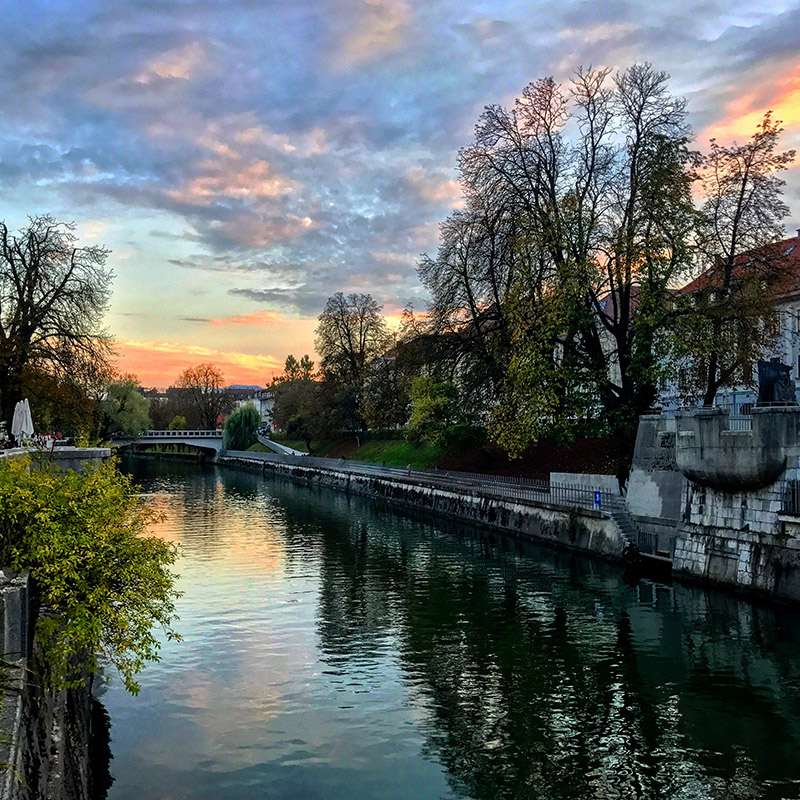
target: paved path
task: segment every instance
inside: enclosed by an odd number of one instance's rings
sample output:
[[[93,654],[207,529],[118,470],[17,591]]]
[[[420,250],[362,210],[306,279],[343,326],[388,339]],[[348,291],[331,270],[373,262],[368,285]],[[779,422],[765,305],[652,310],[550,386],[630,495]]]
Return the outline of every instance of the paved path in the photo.
[[[301,451],[295,450],[287,446],[277,443],[266,437],[258,434],[257,437],[259,443],[279,454],[283,455],[306,456],[307,454]]]

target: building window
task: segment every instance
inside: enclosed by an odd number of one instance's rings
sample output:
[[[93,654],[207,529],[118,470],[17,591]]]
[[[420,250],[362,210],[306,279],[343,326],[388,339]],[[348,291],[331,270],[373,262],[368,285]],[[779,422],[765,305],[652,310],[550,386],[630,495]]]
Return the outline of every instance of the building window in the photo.
[[[780,319],[780,314],[776,312],[768,315],[766,319],[766,327],[768,335],[773,337],[779,335],[781,330]]]

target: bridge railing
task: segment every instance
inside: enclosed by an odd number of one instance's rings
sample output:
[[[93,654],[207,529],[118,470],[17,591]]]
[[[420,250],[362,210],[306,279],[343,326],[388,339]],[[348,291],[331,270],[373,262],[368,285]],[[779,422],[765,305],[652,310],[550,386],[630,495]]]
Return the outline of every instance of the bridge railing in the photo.
[[[219,430],[148,430],[139,438],[222,438],[223,432]]]

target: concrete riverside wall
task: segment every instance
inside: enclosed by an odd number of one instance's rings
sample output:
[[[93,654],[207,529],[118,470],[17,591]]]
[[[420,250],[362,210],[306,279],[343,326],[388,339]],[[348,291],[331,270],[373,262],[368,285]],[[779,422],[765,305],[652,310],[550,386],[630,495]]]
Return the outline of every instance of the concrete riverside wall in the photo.
[[[675,420],[649,415],[641,417],[627,500],[629,511],[642,530],[658,532],[660,542],[671,536],[674,574],[790,601],[800,601],[800,518],[783,514],[790,483],[800,478],[800,406],[757,408],[753,410],[751,430],[732,430],[728,413],[719,408],[699,408],[679,412]]]
[[[33,645],[29,580],[26,574],[17,575],[7,570],[0,570],[0,603],[2,607],[2,640],[4,658],[7,663],[0,692],[0,760],[11,766],[0,774],[0,800],[91,800],[90,755],[89,751],[92,700],[90,688],[56,691],[45,689],[46,667],[37,646]]]
[[[428,485],[418,474],[410,473],[405,478],[402,474],[384,475],[377,468],[374,474],[356,474],[344,468],[338,469],[334,460],[330,466],[303,466],[300,458],[291,463],[275,458],[264,458],[264,454],[230,452],[218,460],[221,465],[285,477],[309,485],[322,485],[389,502],[396,505],[428,511],[447,517],[494,528],[526,538],[614,560],[620,560],[624,543],[616,523],[606,513],[588,508],[565,510],[563,506],[481,494],[479,490],[468,492]]]
[[[626,506],[634,521],[642,532],[655,537],[655,549],[673,554],[681,508],[681,492],[683,477],[677,468],[675,456],[675,421],[656,415],[644,415],[640,419],[626,498]]]
[[[111,455],[111,448],[82,448],[67,446],[59,446],[54,448],[40,449],[15,448],[0,453],[0,460],[15,458],[28,454],[34,467],[38,464],[45,465],[51,463],[63,470],[83,471],[88,464],[95,465],[109,459]]]

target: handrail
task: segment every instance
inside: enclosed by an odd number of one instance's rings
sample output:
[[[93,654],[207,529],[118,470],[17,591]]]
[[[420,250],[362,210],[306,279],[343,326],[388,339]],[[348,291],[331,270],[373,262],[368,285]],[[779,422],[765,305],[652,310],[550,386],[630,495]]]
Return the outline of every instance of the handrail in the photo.
[[[148,430],[142,434],[140,438],[189,438],[221,438],[224,432],[217,430]]]
[[[239,458],[311,468],[318,468],[366,477],[386,477],[425,487],[456,490],[478,496],[488,496],[514,499],[526,502],[544,502],[570,508],[586,508],[610,513],[623,506],[624,499],[615,493],[598,487],[574,484],[563,484],[519,477],[449,471],[435,469],[423,470],[354,463],[343,460],[306,456],[295,456],[245,451],[228,451],[226,458]]]

